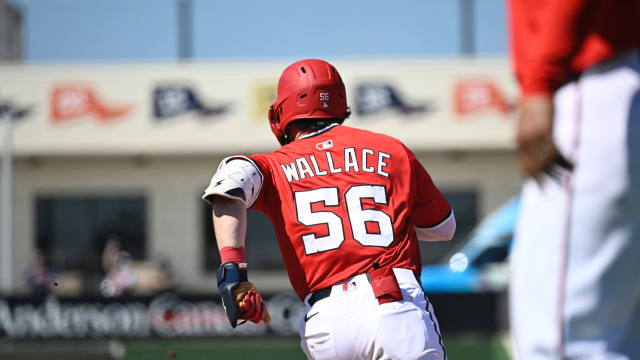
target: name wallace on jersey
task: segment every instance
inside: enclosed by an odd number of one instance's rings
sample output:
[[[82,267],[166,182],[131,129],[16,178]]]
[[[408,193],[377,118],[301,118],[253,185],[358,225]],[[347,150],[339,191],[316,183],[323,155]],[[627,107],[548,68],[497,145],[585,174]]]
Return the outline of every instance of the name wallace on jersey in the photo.
[[[326,166],[319,163],[315,155],[302,156],[289,163],[280,165],[283,170],[288,182],[296,181],[317,176],[322,176],[346,172],[361,172],[376,173],[387,178],[389,175],[386,169],[392,156],[381,151],[376,151],[366,148],[359,151],[352,147],[344,149],[344,153],[338,155],[343,155],[343,159],[335,159],[329,151],[324,152],[324,157],[326,157]],[[336,165],[343,164],[343,166]]]

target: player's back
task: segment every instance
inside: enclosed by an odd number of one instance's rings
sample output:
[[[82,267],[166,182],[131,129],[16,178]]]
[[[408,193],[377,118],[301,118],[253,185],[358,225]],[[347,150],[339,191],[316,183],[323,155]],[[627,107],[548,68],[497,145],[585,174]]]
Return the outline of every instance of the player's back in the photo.
[[[421,265],[412,214],[416,201],[429,197],[417,188],[421,171],[428,177],[411,152],[397,140],[388,136],[345,126],[336,125],[319,132],[307,135],[271,153],[251,156],[258,164],[264,175],[263,190],[253,207],[268,215],[274,224],[282,253],[293,287],[301,298],[308,293],[371,270],[374,261],[383,266],[402,267],[418,271]],[[433,214],[423,215],[434,219],[434,223],[443,218],[438,204],[434,204]]]

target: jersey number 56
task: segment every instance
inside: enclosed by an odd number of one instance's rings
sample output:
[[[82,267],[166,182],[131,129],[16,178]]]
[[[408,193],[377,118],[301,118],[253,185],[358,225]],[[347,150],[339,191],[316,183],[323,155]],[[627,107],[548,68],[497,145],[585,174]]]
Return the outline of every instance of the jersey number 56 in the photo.
[[[344,193],[348,217],[348,223],[352,231],[353,238],[364,246],[371,246],[386,247],[394,241],[392,218],[381,210],[362,208],[362,199],[368,198],[373,199],[373,203],[388,205],[385,187],[380,185],[358,185],[350,188]],[[312,211],[312,203],[321,202],[327,207],[339,207],[339,192],[337,187],[327,187],[311,190],[294,192],[298,221],[306,226],[326,224],[329,230],[327,236],[318,237],[313,233],[302,235],[305,251],[307,255],[339,248],[345,239],[343,221],[336,213],[329,211]],[[379,233],[368,233],[366,226],[367,222],[377,222]]]

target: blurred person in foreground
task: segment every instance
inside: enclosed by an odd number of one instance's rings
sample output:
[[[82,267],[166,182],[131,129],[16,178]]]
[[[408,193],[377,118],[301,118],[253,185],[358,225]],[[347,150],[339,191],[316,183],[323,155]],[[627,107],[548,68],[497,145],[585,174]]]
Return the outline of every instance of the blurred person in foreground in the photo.
[[[512,260],[510,296],[512,327],[516,347],[521,359],[640,359],[640,206],[640,15],[640,1],[570,0],[509,0],[513,63],[521,89],[517,136],[518,157],[523,172],[530,177],[523,186],[521,212],[516,231],[516,240]]]
[[[299,323],[302,349],[309,359],[445,359],[446,355],[433,309],[422,289],[420,279],[421,263],[418,241],[441,241],[451,239],[455,230],[455,219],[451,208],[415,156],[398,140],[388,136],[341,125],[349,113],[344,85],[338,71],[329,63],[319,60],[301,60],[284,69],[278,85],[278,97],[269,112],[270,127],[282,146],[272,153],[230,157],[223,160],[202,197],[213,204],[213,221],[222,264],[218,271],[218,286],[231,324],[235,327],[238,319],[247,319],[254,322],[269,321],[269,316],[256,289],[247,279],[247,266],[245,258],[246,208],[253,208],[265,213],[273,223],[291,283],[299,298],[305,302],[306,310]]]

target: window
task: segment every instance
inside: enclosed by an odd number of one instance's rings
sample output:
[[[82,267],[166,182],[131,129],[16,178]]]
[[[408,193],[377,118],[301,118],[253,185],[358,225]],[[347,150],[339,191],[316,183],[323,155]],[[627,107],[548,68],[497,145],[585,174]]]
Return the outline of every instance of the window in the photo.
[[[103,273],[101,256],[108,238],[117,238],[120,243],[120,250],[128,252],[134,259],[144,258],[146,250],[146,202],[143,196],[106,197],[58,196],[45,197],[36,198],[36,245],[43,253],[48,264],[57,271],[81,271],[86,293],[97,291],[97,285]]]

